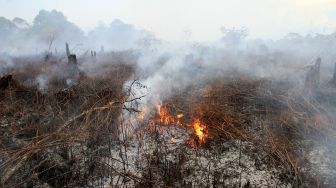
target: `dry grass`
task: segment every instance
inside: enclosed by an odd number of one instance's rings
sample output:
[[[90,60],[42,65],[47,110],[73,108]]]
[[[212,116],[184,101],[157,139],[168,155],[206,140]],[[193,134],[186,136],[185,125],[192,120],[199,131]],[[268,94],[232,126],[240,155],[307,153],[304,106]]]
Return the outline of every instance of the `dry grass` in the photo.
[[[66,85],[63,77],[56,74],[66,68],[66,64],[60,62],[57,66],[57,71],[53,71],[57,62],[38,62],[34,59],[28,59],[25,64],[21,63],[13,72],[13,79],[9,89],[0,93],[0,113],[1,117],[0,128],[0,160],[1,186],[8,187],[49,186],[56,187],[88,186],[93,182],[103,185],[103,178],[114,178],[115,169],[108,164],[104,164],[102,158],[112,158],[111,147],[118,145],[126,150],[127,140],[119,139],[120,135],[126,136],[126,132],[122,116],[123,110],[137,112],[133,105],[124,105],[136,103],[139,98],[128,100],[133,93],[132,88],[138,82],[133,82],[128,90],[124,88],[125,82],[129,80],[134,68],[126,64],[106,64],[98,70],[105,70],[104,75],[94,74],[80,74],[78,84],[70,87]],[[182,122],[188,122],[198,116],[207,127],[208,135],[207,142],[199,147],[210,149],[210,146],[219,146],[231,140],[238,140],[252,144],[258,149],[268,154],[269,165],[286,169],[288,173],[283,179],[295,186],[320,186],[318,177],[312,177],[305,173],[304,168],[308,168],[304,148],[306,144],[318,137],[335,137],[335,127],[332,127],[334,119],[326,113],[323,105],[313,97],[305,96],[291,83],[246,76],[239,74],[238,76],[214,78],[201,85],[197,84],[190,86],[182,91],[175,91],[176,95],[162,102],[168,107],[172,115],[183,113]],[[164,168],[158,164],[151,164],[144,171],[144,177],[138,177],[125,171],[119,176],[124,176],[135,181],[139,187],[153,185],[157,180],[153,177],[148,175],[151,168],[161,169],[164,185],[173,185],[179,169]],[[48,87],[45,91],[40,90],[35,78],[44,73],[52,73],[47,82]]]
[[[124,90],[124,84],[132,73],[132,69],[129,65],[115,64],[110,68],[111,74],[105,77],[93,78],[82,75],[78,85],[67,87],[62,79],[54,77],[49,80],[50,83],[61,83],[56,86],[51,84],[47,91],[41,92],[33,79],[49,66],[54,66],[47,62],[32,66],[28,63],[24,66],[13,71],[13,79],[9,89],[0,93],[1,125],[0,157],[1,185],[5,187],[23,187],[48,185],[55,187],[61,187],[71,185],[84,185],[91,181],[95,181],[100,177],[108,176],[108,172],[104,170],[98,158],[109,153],[108,148],[117,143],[120,132],[119,127],[119,118],[130,94],[130,90]],[[31,82],[27,86],[21,85],[27,81]],[[102,171],[106,174],[101,176]]]
[[[270,165],[285,167],[288,171],[288,176],[286,181],[290,181],[294,186],[310,186],[317,187],[321,186],[319,177],[313,177],[306,172],[309,167],[307,156],[307,143],[315,142],[319,142],[321,137],[330,137],[335,138],[336,134],[336,130],[333,126],[333,117],[329,116],[321,103],[312,97],[304,95],[296,86],[289,82],[283,82],[241,75],[237,77],[217,78],[210,80],[201,86],[197,85],[191,86],[184,91],[175,91],[176,95],[163,103],[175,114],[181,113],[186,114],[183,120],[188,121],[194,117],[201,117],[201,119],[207,126],[209,135],[207,144],[204,147],[208,146],[219,145],[230,140],[240,140],[251,143],[259,149],[268,153],[271,161]]]

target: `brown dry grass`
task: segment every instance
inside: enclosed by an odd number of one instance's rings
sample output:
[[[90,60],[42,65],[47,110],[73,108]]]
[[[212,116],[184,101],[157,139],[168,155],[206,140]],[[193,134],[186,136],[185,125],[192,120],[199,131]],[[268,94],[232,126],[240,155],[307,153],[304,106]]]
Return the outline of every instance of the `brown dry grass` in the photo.
[[[120,132],[119,127],[119,117],[130,94],[130,90],[124,90],[124,84],[132,73],[132,67],[122,64],[115,64],[109,68],[111,75],[92,78],[82,75],[77,86],[66,87],[62,79],[55,77],[51,79],[49,83],[62,83],[55,86],[49,87],[47,92],[41,93],[34,82],[35,77],[52,64],[48,63],[37,63],[33,66],[29,63],[13,71],[13,79],[9,89],[0,93],[1,136],[0,141],[0,156],[1,185],[5,187],[18,187],[41,186],[47,184],[54,187],[61,187],[71,185],[84,185],[90,181],[94,181],[99,177],[104,177],[108,174],[97,158],[108,154],[108,147],[115,143]],[[27,83],[27,79],[29,83],[25,86],[21,83]],[[104,172],[103,176],[99,175]]]
[[[201,86],[197,85],[191,86],[184,91],[177,91],[175,96],[165,101],[164,104],[169,108],[172,113],[185,113],[185,119],[191,119],[194,117],[200,117],[203,122],[207,125],[209,135],[207,145],[218,145],[229,140],[241,140],[254,144],[258,149],[268,153],[271,161],[270,165],[281,166],[288,169],[288,176],[286,181],[290,181],[294,186],[308,186],[320,187],[319,177],[313,177],[303,170],[309,168],[308,160],[305,152],[307,143],[314,141],[319,142],[317,138],[326,137],[336,137],[336,130],[333,126],[333,117],[329,116],[321,103],[312,97],[306,96],[294,85],[289,82],[274,81],[266,79],[241,75],[237,77],[223,77],[210,80]]]
[[[117,64],[101,68],[109,72],[103,75],[95,74],[91,77],[81,74],[79,84],[71,87],[66,87],[65,82],[56,75],[51,76],[48,81],[49,89],[41,93],[36,83],[36,76],[54,66],[54,62],[44,62],[34,63],[34,59],[19,67],[13,71],[14,80],[9,90],[0,92],[1,137],[0,144],[0,159],[1,185],[7,187],[17,187],[40,186],[46,183],[52,187],[75,186],[84,186],[91,182],[99,180],[110,175],[113,169],[101,163],[102,158],[110,156],[112,145],[121,144],[117,137],[125,131],[119,119],[125,104],[132,101],[127,101],[132,91],[122,88],[134,70],[127,64]],[[302,168],[307,168],[305,153],[301,151],[303,144],[317,137],[326,136],[335,136],[335,127],[332,127],[333,118],[326,113],[324,107],[313,98],[307,97],[297,90],[296,86],[288,82],[275,81],[243,75],[235,77],[223,77],[212,79],[201,85],[194,84],[183,91],[177,91],[176,95],[164,101],[174,116],[182,112],[185,116],[181,120],[188,122],[195,117],[199,117],[207,126],[209,136],[206,144],[202,146],[219,145],[230,140],[240,140],[251,143],[269,155],[270,165],[281,166],[288,169],[288,175],[284,181],[289,181],[294,185],[302,185],[319,186],[318,177],[313,178],[303,174]],[[149,181],[145,179],[138,179],[139,184]],[[137,109],[127,109],[131,111]]]

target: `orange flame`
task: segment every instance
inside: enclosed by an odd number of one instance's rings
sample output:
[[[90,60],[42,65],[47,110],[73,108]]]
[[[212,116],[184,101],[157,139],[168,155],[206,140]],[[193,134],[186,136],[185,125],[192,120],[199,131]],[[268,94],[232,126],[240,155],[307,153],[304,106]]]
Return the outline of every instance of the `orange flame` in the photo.
[[[160,123],[167,125],[182,125],[182,122],[181,124],[180,119],[184,116],[183,114],[179,114],[175,116],[170,115],[170,113],[167,107],[165,106],[157,106],[158,112]]]
[[[159,122],[165,125],[176,125],[183,126],[192,127],[195,135],[198,137],[199,143],[205,143],[205,141],[208,136],[207,127],[201,122],[199,118],[195,118],[192,122],[193,123],[188,123],[184,125],[182,124],[180,120],[184,117],[184,114],[178,114],[175,116],[171,115],[167,106],[157,106],[159,118]]]
[[[185,115],[181,114],[178,114],[176,117],[179,119],[183,117]]]
[[[165,124],[167,125],[173,123],[174,123],[174,118],[170,115],[168,110],[167,107],[164,106],[160,108],[159,109],[160,122]]]
[[[148,111],[148,109],[147,108],[143,108],[136,118],[138,122],[139,121],[140,121],[144,120],[146,115],[147,115]]]
[[[195,119],[194,119],[193,123],[193,127],[195,134],[198,138],[200,142],[200,143],[204,143],[206,138],[207,138],[208,134],[206,128],[206,126],[200,121],[201,120],[197,118]]]

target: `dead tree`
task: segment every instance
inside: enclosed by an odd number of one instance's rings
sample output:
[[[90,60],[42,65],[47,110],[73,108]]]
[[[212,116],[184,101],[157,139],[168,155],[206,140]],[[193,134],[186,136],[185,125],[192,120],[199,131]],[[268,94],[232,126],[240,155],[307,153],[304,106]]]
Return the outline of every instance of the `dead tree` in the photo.
[[[71,53],[68,57],[68,64],[73,64],[77,66],[77,60],[76,55],[72,54]]]
[[[77,65],[77,58],[75,54],[71,54],[70,51],[68,43],[66,43],[66,52],[68,59],[68,64],[73,64]]]
[[[91,55],[92,57],[96,57],[96,53],[97,55],[96,51],[92,50],[91,51]]]
[[[70,52],[68,43],[66,43],[66,52],[68,58],[70,56]]]
[[[307,74],[305,82],[305,89],[308,90],[316,89],[319,86],[320,82],[320,69],[321,59],[319,56],[316,60],[314,65],[310,66],[310,68]]]
[[[52,52],[46,52],[45,57],[44,55],[44,60],[47,61],[49,61],[52,57]]]
[[[68,86],[69,85],[72,85],[77,82],[79,75],[79,70],[77,62],[77,58],[75,54],[71,54],[68,43],[66,43],[66,53],[68,58],[68,62],[67,73],[68,73],[66,82]]]
[[[96,51],[92,50],[91,51],[91,56],[92,62],[96,62],[97,59],[96,58],[97,54]]]

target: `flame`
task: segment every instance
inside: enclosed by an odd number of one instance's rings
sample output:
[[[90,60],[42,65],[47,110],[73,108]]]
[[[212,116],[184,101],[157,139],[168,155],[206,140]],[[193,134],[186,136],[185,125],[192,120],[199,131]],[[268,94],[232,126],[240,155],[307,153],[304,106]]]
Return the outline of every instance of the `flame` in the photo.
[[[170,115],[167,107],[165,106],[161,107],[159,110],[160,122],[165,124],[167,125],[173,123],[174,123],[174,118]]]
[[[195,134],[198,138],[200,142],[200,143],[204,143],[206,138],[207,138],[208,134],[207,133],[206,126],[203,124],[202,123],[199,118],[195,118],[197,119],[194,119],[193,123],[193,127]]]
[[[182,125],[182,124],[179,119],[183,117],[185,115],[181,114],[176,115],[176,117],[172,116],[169,111],[167,107],[165,106],[158,106],[157,109],[158,107],[158,111],[160,122],[161,123],[167,125]]]
[[[135,116],[134,117],[132,116],[129,120],[130,123],[133,124],[144,121],[146,119],[146,115],[147,116],[149,111],[147,107],[142,107],[141,110],[141,112]]]
[[[183,117],[185,115],[181,114],[178,114],[176,117],[179,119]]]
[[[208,136],[207,128],[205,124],[201,122],[202,121],[198,118],[194,118],[191,122],[187,123],[184,124],[181,118],[185,115],[181,113],[176,115],[171,115],[170,111],[166,105],[157,105],[156,108],[157,106],[158,119],[153,121],[153,123],[160,123],[161,125],[165,125],[169,126],[170,125],[176,125],[188,127],[192,128],[194,133],[197,137],[200,144],[205,143],[206,140]]]
[[[147,108],[143,108],[136,118],[138,122],[139,121],[143,121],[148,113],[148,109]]]

